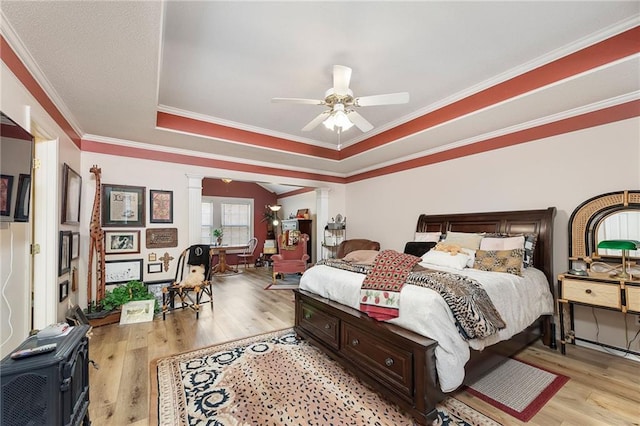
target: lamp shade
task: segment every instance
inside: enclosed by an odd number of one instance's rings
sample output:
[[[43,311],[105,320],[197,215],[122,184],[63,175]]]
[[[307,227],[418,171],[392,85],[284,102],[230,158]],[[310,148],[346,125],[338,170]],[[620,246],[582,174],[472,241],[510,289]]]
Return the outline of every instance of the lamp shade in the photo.
[[[626,250],[637,250],[640,246],[640,241],[636,240],[605,240],[599,242],[597,247],[603,249]]]

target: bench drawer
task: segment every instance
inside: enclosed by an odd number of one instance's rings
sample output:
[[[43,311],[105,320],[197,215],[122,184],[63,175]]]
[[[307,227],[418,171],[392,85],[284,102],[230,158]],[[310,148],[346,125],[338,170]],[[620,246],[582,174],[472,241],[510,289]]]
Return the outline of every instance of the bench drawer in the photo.
[[[339,332],[340,320],[317,309],[311,305],[306,303],[302,303],[300,312],[299,325],[317,337],[324,342],[338,350],[339,348]]]
[[[411,351],[398,347],[390,347],[389,342],[380,340],[375,336],[347,323],[343,323],[342,344],[342,354],[355,363],[363,366],[372,374],[392,385],[405,395],[412,396],[413,390],[413,355]]]

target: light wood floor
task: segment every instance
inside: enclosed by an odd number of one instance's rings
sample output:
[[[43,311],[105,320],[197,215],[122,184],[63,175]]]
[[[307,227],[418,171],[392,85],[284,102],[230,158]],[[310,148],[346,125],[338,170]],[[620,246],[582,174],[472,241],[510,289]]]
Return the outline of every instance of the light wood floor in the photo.
[[[121,326],[117,324],[95,328],[90,343],[90,358],[100,365],[99,371],[90,367],[90,414],[93,425],[148,425],[149,375],[149,364],[153,359],[206,346],[294,326],[293,292],[286,290],[264,291],[271,277],[267,268],[250,268],[247,272],[233,277],[217,278],[214,283],[215,300],[213,311],[209,305],[203,306],[199,321],[192,310],[175,311],[167,315],[165,322],[160,315],[153,322]],[[505,425],[640,425],[640,364],[604,353],[570,345],[567,357],[536,344],[519,355],[520,359],[568,376],[572,379],[556,394],[530,422],[522,423],[465,392],[460,393],[455,397]]]

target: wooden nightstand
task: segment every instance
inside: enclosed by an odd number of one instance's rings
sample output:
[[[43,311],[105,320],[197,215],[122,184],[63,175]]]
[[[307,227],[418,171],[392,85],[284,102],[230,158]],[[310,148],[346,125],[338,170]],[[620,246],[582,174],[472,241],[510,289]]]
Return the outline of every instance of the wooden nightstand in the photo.
[[[635,313],[640,313],[640,280],[623,280],[612,278],[607,274],[590,273],[589,276],[579,276],[566,273],[558,276],[558,295],[560,327],[561,350],[562,354],[566,354],[566,343],[573,343],[581,338],[575,337],[574,312],[574,305],[576,304],[617,311],[624,313],[630,312]],[[569,330],[565,327],[566,308],[570,317]]]

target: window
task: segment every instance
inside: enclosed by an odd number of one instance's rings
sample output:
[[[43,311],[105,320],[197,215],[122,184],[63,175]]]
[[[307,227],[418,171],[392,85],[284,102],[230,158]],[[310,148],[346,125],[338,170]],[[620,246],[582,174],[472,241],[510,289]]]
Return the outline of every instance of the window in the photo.
[[[209,197],[203,197],[202,206],[202,228],[201,239],[204,244],[212,244],[216,242],[216,238],[213,235],[213,229],[223,229],[223,234],[222,244],[229,245],[233,245],[246,244],[249,239],[253,236],[253,199],[237,198]]]

